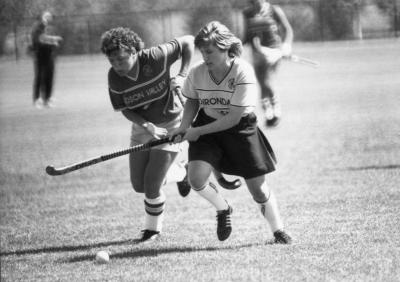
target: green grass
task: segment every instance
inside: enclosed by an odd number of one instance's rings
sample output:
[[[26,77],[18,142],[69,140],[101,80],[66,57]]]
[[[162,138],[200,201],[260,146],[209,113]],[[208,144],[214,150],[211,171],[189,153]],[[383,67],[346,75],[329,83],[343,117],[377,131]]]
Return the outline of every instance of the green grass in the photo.
[[[124,148],[129,144],[129,122],[111,109],[107,94],[106,75],[108,64],[102,56],[80,57],[60,57],[58,61],[55,87],[56,109],[38,110],[31,105],[32,64],[31,60],[2,61],[0,65],[0,243],[1,281],[313,281],[400,281],[400,199],[399,185],[400,173],[400,73],[399,40],[373,40],[375,41],[297,44],[294,49],[300,55],[320,61],[320,69],[315,69],[287,62],[283,63],[276,81],[282,100],[284,119],[278,128],[265,131],[277,154],[279,162],[278,170],[269,176],[269,182],[277,194],[282,216],[295,240],[292,246],[268,244],[273,236],[245,187],[234,191],[220,190],[233,206],[233,233],[226,242],[218,242],[215,232],[215,213],[207,202],[193,192],[186,198],[180,198],[174,183],[169,183],[165,188],[167,203],[163,236],[155,243],[138,245],[134,240],[143,225],[143,198],[130,188],[127,157],[122,157],[62,176],[52,177],[46,175],[44,169],[48,165],[62,166]],[[105,265],[94,264],[94,256],[99,249],[111,252],[111,262]]]

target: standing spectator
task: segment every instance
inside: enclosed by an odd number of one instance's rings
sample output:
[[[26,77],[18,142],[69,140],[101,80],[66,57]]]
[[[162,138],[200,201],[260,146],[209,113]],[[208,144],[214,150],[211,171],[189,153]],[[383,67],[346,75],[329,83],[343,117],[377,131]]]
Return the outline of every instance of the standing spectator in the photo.
[[[284,12],[279,6],[271,4],[264,0],[249,0],[250,7],[246,8],[243,12],[245,21],[245,25],[246,37],[244,43],[251,43],[253,54],[253,63],[261,90],[262,107],[264,111],[267,126],[277,126],[281,117],[281,108],[279,99],[274,90],[272,84],[273,77],[276,72],[280,59],[286,56],[290,56],[292,51],[293,31],[291,26]]]
[[[42,108],[43,105],[47,107],[53,106],[52,97],[55,63],[55,51],[59,46],[60,42],[62,41],[62,37],[51,34],[51,24],[53,17],[49,11],[45,11],[41,15],[33,27],[31,35],[32,41],[32,49],[34,57],[34,68],[35,74],[33,86],[33,103],[38,108]]]

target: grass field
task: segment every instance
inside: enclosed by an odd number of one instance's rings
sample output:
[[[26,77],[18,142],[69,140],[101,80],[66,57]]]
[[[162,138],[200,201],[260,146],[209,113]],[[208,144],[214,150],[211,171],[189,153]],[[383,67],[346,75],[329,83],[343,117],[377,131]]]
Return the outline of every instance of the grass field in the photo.
[[[276,192],[284,220],[295,241],[291,246],[268,244],[272,235],[245,187],[234,191],[220,190],[233,206],[233,233],[227,241],[219,242],[216,237],[215,213],[209,204],[193,192],[186,198],[180,198],[174,183],[169,183],[164,189],[167,199],[163,237],[150,244],[138,244],[134,241],[143,223],[143,198],[130,188],[127,156],[112,160],[62,176],[52,177],[46,175],[44,169],[48,165],[62,166],[124,148],[129,144],[129,122],[121,115],[112,111],[108,98],[106,80],[107,62],[102,56],[60,57],[58,61],[55,88],[56,108],[39,110],[31,106],[32,61],[0,61],[0,165],[1,281],[394,281],[400,280],[400,40],[391,39],[358,42],[298,43],[294,48],[297,54],[320,61],[321,67],[316,69],[288,62],[282,64],[276,85],[282,99],[284,118],[278,129],[264,130],[275,150],[279,161],[278,170],[269,176],[269,182]],[[99,249],[111,252],[111,262],[105,265],[94,264],[94,256]]]

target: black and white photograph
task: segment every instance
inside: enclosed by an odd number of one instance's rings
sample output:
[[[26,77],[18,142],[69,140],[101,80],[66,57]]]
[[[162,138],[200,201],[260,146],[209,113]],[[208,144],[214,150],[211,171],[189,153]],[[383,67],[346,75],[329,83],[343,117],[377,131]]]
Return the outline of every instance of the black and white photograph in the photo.
[[[193,282],[304,281],[400,281],[400,0],[67,0],[0,0],[0,281],[126,281]]]

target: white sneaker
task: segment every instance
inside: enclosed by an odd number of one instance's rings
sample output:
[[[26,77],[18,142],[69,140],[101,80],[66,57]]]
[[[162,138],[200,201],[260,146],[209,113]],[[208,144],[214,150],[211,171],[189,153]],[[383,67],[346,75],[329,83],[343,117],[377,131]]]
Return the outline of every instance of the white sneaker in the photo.
[[[52,99],[50,99],[44,102],[44,106],[46,106],[48,108],[54,108],[55,106],[54,100]]]
[[[38,109],[42,109],[43,107],[43,101],[40,99],[38,99],[33,102],[34,107],[36,107]]]
[[[274,118],[274,110],[272,105],[269,99],[267,98],[266,98],[262,100],[262,107],[264,111],[264,115],[266,120],[270,120]]]

